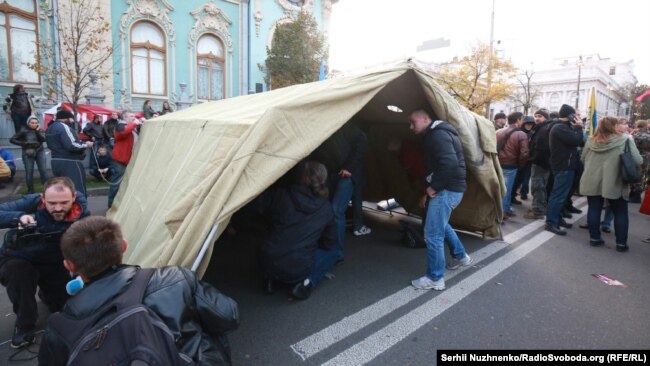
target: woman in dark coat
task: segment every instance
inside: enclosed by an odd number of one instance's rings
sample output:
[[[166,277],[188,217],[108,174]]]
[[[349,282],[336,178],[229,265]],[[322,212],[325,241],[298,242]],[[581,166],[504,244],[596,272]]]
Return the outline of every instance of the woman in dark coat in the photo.
[[[41,128],[37,117],[32,116],[27,119],[27,126],[10,138],[11,143],[22,147],[22,159],[25,167],[26,183],[28,190],[28,194],[34,193],[34,163],[37,163],[42,185],[47,181],[46,159],[45,148],[42,146],[45,141],[45,135]]]
[[[310,294],[312,287],[316,286],[337,260],[335,249],[337,244],[337,234],[332,207],[328,199],[327,178],[327,170],[323,164],[308,160],[299,165],[297,182],[287,187],[280,187],[269,190],[260,197],[260,211],[270,221],[271,229],[265,238],[260,255],[260,263],[267,280],[267,292],[273,292],[273,281],[292,284],[291,295],[299,299],[306,299]]]

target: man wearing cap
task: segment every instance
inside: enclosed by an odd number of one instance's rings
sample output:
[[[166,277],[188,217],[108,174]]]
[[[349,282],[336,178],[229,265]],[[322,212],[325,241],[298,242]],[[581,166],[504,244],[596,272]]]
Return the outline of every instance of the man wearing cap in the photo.
[[[584,145],[583,121],[577,115],[575,108],[565,104],[561,106],[559,113],[559,121],[550,128],[549,138],[550,158],[550,168],[554,178],[553,188],[549,196],[546,217],[546,230],[559,235],[566,235],[566,231],[559,227],[562,220],[561,213],[563,208],[572,188],[576,171],[579,167],[580,154],[577,149]],[[564,224],[565,227],[570,227],[572,224]]]
[[[52,172],[54,176],[65,176],[70,178],[73,182],[76,189],[86,195],[86,174],[84,169],[83,162],[87,148],[94,146],[92,141],[84,142],[80,141],[76,132],[72,130],[70,126],[76,122],[72,113],[66,109],[62,109],[57,112],[55,120],[48,127],[46,133],[46,140],[48,148],[51,150],[51,162]]]
[[[505,114],[506,113],[499,112],[501,113],[497,113],[494,117],[494,126],[495,130],[497,130],[501,129],[505,126],[507,118]]]
[[[533,197],[530,210],[523,216],[528,219],[544,219],[547,208],[547,188],[550,172],[550,167],[549,163],[550,157],[550,153],[548,141],[548,131],[553,120],[549,119],[548,111],[544,109],[540,109],[534,113],[534,117],[535,123],[530,140],[530,153],[529,160],[532,164],[531,169],[531,193]]]

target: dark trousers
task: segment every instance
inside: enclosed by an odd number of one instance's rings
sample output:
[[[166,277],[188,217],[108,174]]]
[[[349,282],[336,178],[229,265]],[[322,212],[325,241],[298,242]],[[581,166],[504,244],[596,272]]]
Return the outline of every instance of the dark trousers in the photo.
[[[621,197],[615,200],[609,199],[610,207],[614,215],[614,227],[616,242],[618,244],[627,244],[629,222],[628,211],[628,204],[626,200]],[[600,219],[604,201],[604,198],[600,196],[588,196],[588,212],[587,216],[590,235],[590,238],[594,240],[601,239],[600,227],[601,223]]]
[[[53,158],[51,160],[51,164],[52,172],[54,177],[65,176],[71,179],[74,184],[77,191],[82,192],[86,197],[86,173],[82,161],[63,158]]]
[[[15,131],[15,133],[17,133],[21,130],[26,127],[26,123],[27,119],[30,115],[30,113],[11,112],[11,117],[14,125]]]
[[[35,297],[37,286],[42,290],[42,298],[51,313],[61,310],[68,297],[65,287],[70,278],[68,271],[60,264],[45,266],[37,266],[26,260],[17,258],[5,258],[0,266],[0,283],[6,287],[8,296],[13,305],[13,310],[17,317],[15,325],[22,329],[34,329],[38,316],[38,309]]]
[[[108,200],[108,208],[111,208],[114,200],[119,190],[120,185],[126,170],[127,166],[116,161],[112,162],[111,172],[112,176],[109,189]]]
[[[516,199],[517,191],[519,190],[520,197],[527,197],[529,193],[530,185],[531,171],[532,165],[528,163],[525,167],[519,168],[516,176],[511,194],[511,199]]]

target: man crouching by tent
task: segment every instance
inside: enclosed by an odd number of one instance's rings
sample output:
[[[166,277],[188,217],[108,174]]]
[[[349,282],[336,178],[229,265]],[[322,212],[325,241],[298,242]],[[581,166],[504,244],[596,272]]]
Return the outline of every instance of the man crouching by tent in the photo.
[[[433,121],[425,110],[416,110],[409,115],[410,129],[416,134],[424,134],[423,148],[424,152],[426,194],[423,198],[426,202],[424,222],[424,234],[427,247],[427,255],[428,263],[426,275],[411,282],[416,289],[431,289],[440,291],[445,289],[444,275],[445,271],[445,263],[444,242],[448,245],[453,258],[452,263],[447,264],[446,269],[454,269],[472,264],[472,260],[455,232],[448,223],[452,212],[459,204],[467,187],[466,180],[466,169],[462,146],[455,128],[447,122],[439,120]]]
[[[303,300],[310,296],[312,288],[318,284],[335,263],[338,257],[336,250],[337,244],[337,231],[332,207],[328,199],[327,170],[323,164],[313,161],[306,161],[299,164],[296,181],[288,187],[274,188],[264,193],[259,199],[259,210],[270,221],[271,229],[264,239],[260,255],[260,264],[266,277],[266,293],[274,293],[275,281],[292,285],[290,295],[294,298]]]

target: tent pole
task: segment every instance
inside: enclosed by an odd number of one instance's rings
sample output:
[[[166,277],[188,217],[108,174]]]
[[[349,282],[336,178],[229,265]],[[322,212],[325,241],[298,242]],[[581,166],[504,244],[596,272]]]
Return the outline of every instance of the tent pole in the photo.
[[[219,225],[217,222],[216,224],[214,224],[208,236],[205,240],[200,251],[191,268],[191,271],[196,272],[199,266],[203,259],[203,258],[215,236],[218,229]]]

